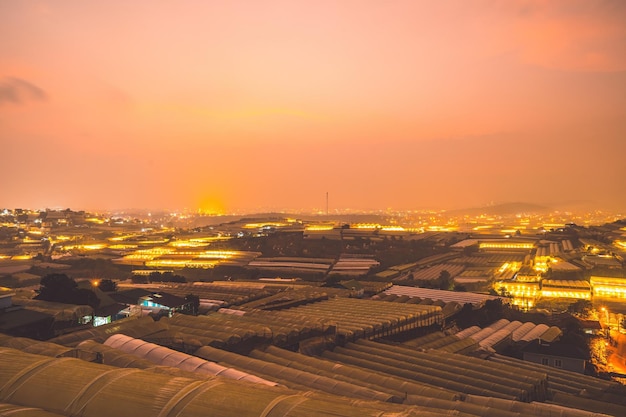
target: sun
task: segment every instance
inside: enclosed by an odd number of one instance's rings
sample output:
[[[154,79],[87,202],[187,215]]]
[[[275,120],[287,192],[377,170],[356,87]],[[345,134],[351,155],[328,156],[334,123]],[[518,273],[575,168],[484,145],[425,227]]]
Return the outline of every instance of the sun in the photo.
[[[206,195],[199,199],[198,208],[198,213],[206,215],[221,215],[225,214],[225,207],[224,203],[222,199],[215,195]]]

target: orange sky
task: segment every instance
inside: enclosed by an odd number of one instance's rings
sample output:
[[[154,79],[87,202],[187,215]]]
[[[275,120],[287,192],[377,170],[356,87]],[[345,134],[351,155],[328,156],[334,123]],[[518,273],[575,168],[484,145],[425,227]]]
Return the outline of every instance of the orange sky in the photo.
[[[273,208],[321,209],[329,192],[331,209],[454,208],[478,206],[493,202],[523,201],[548,205],[583,200],[603,208],[626,210],[626,4],[620,0],[490,1],[484,0],[224,1],[60,1],[0,1],[0,207],[101,209],[142,208],[249,210]]]

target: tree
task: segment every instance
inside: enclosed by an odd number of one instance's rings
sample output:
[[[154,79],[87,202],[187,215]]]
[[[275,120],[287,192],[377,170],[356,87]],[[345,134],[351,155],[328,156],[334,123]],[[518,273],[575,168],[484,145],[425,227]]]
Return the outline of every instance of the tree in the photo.
[[[444,290],[451,290],[453,287],[453,281],[451,280],[451,276],[449,272],[446,270],[442,270],[439,276],[437,281],[438,283],[438,288]]]
[[[501,299],[494,299],[492,300],[486,300],[483,308],[480,309],[482,316],[480,321],[482,327],[486,326],[504,317],[504,307]]]
[[[459,312],[456,316],[455,322],[459,328],[464,329],[478,324],[478,321],[476,319],[476,314],[473,307],[471,303],[465,303]]]
[[[65,274],[52,273],[41,278],[39,293],[36,299],[48,301],[69,303],[72,298],[72,294],[77,288],[77,283]]]
[[[467,292],[467,287],[463,285],[457,284],[455,284],[454,287],[454,291],[459,292]]]
[[[101,291],[106,292],[115,292],[117,289],[117,283],[109,279],[103,279],[98,286]]]
[[[510,292],[508,292],[506,287],[503,286],[498,289],[498,295],[502,297],[511,298],[512,298],[512,296]]]
[[[100,301],[92,289],[79,288],[75,280],[64,274],[50,274],[45,276],[41,280],[39,294],[36,299],[47,301],[79,305],[88,305],[95,309],[99,306]]]
[[[149,277],[148,276],[140,275],[132,275],[131,280],[133,283],[140,284],[146,284],[150,283]]]
[[[578,315],[582,317],[587,317],[590,313],[593,308],[592,302],[588,300],[581,299],[573,303],[568,306],[568,312],[574,315]]]
[[[323,285],[321,286],[326,287],[334,287],[340,283],[341,279],[342,279],[340,274],[332,274],[327,276]]]

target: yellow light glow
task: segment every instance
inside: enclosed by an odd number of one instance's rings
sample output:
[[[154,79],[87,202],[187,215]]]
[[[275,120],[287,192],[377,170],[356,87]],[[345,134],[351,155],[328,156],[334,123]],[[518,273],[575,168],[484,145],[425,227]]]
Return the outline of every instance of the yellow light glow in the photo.
[[[494,227],[491,225],[481,225],[479,226],[475,226],[472,230],[476,231],[490,229]]]
[[[203,258],[225,259],[231,258],[237,255],[241,255],[241,252],[235,251],[205,251],[198,257]]]
[[[547,298],[562,298],[585,299],[591,299],[591,295],[590,291],[581,290],[577,291],[569,289],[565,290],[548,290],[544,289],[541,294],[542,297]]]
[[[350,226],[350,228],[355,229],[376,229],[381,228],[381,225],[379,224],[367,223],[358,223]]]
[[[483,242],[478,245],[482,249],[531,249],[534,247],[534,243],[514,242]]]
[[[157,259],[159,260],[154,260],[148,261],[144,264],[148,267],[155,268],[169,267],[180,268],[190,268],[207,269],[212,268],[218,263],[216,262],[207,261],[189,260]]]
[[[89,244],[85,245],[82,245],[82,249],[89,250],[98,250],[106,248],[108,246],[105,244]]]
[[[125,235],[117,236],[109,238],[108,240],[114,242],[119,242],[133,238],[139,236],[136,234],[127,234]]]
[[[41,243],[41,240],[39,239],[32,239],[27,237],[23,239],[23,243],[29,244],[36,243]]]
[[[265,222],[263,223],[249,223],[244,225],[243,228],[248,229],[257,229],[265,227],[283,227],[288,226],[288,224],[280,222]]]
[[[109,246],[109,249],[118,250],[124,250],[135,249],[139,246],[136,245],[128,244],[117,244]]]
[[[457,231],[459,227],[451,226],[443,226],[431,225],[426,228],[426,230],[430,231],[439,232],[450,232]]]
[[[404,227],[400,226],[383,226],[381,229],[381,230],[386,231],[406,231],[406,229]]]
[[[107,245],[105,244],[87,244],[83,245],[77,244],[79,245],[64,245],[63,248],[65,250],[85,250],[90,251],[103,249],[107,247]]]
[[[533,308],[535,305],[535,301],[531,299],[513,299],[511,302],[512,305],[524,308]]]
[[[139,245],[150,245],[163,244],[168,242],[168,240],[166,239],[156,239],[152,240],[147,240],[135,241],[133,242]]]
[[[335,227],[331,225],[310,225],[305,228],[305,231],[326,231],[331,230]]]
[[[194,248],[203,247],[207,245],[209,243],[203,242],[182,241],[174,241],[169,243],[169,245],[174,247],[181,248]]]
[[[131,255],[124,256],[123,259],[134,260],[150,260],[154,259],[157,255],[143,254],[129,254]]]
[[[200,199],[198,206],[198,213],[204,215],[224,215],[225,211],[223,200],[214,195],[210,196],[205,196]]]

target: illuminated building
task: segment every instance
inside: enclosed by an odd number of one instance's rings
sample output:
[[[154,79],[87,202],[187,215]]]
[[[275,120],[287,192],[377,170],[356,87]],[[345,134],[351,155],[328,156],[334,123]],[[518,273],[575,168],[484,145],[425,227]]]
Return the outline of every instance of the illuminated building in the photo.
[[[586,238],[581,238],[579,239],[582,244],[585,251],[595,255],[596,254],[607,253],[611,252],[613,248],[611,246],[595,240]]]
[[[132,271],[132,274],[136,276],[149,276],[154,273],[167,274],[165,273],[173,274],[175,270],[159,269],[143,269],[139,270],[137,269]]]
[[[590,282],[593,292],[594,298],[613,299],[623,300],[626,296],[626,278],[618,277],[605,277],[593,276],[590,278]]]
[[[589,265],[605,267],[618,269],[622,269],[622,263],[616,258],[613,255],[601,254],[599,255],[586,255],[582,257],[582,260]]]
[[[523,266],[525,267],[520,268],[517,274],[515,279],[519,282],[540,282],[541,276],[537,271],[537,270],[532,268],[528,266]]]
[[[543,280],[542,285],[541,296],[545,298],[561,298],[582,299],[591,300],[591,287],[589,282],[580,280]]]
[[[512,280],[510,281],[497,281],[494,285],[494,289],[500,294],[510,295],[512,297],[511,304],[517,306],[524,308],[529,308],[533,307],[540,296],[540,282],[520,282]]]
[[[538,247],[534,259],[534,269],[539,272],[547,272],[551,259],[552,250],[550,246],[541,246],[543,247]]]
[[[535,244],[534,242],[518,241],[513,241],[509,239],[501,239],[497,240],[480,241],[479,248],[485,250],[532,250]]]

